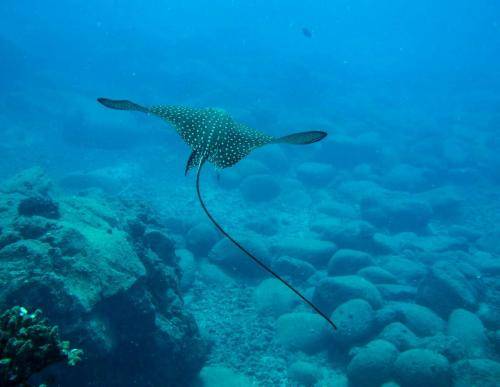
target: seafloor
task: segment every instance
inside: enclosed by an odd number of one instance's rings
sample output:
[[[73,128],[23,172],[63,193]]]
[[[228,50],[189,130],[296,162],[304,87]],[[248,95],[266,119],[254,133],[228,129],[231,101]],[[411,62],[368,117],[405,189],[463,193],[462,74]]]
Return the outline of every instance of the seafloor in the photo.
[[[35,380],[41,381],[50,374],[55,386],[380,386],[496,386],[500,378],[500,235],[498,127],[499,113],[466,113],[435,118],[402,106],[384,106],[383,114],[369,104],[362,105],[363,118],[340,119],[354,114],[348,108],[317,119],[303,111],[285,114],[256,106],[234,113],[238,118],[263,128],[323,128],[331,133],[325,141],[308,147],[268,147],[257,151],[235,167],[224,171],[207,170],[202,180],[202,192],[214,215],[230,233],[308,296],[338,324],[336,332],[277,281],[270,278],[220,236],[204,216],[196,199],[192,176],[182,176],[188,153],[174,134],[159,135],[143,118],[129,118],[116,122],[96,105],[92,96],[72,97],[84,121],[31,101],[22,101],[32,112],[26,122],[16,121],[16,111],[3,116],[2,156],[12,162],[1,170],[0,223],[0,304],[3,310],[19,304],[30,310],[41,308],[48,319],[60,327],[61,335],[86,353],[77,367],[54,366]],[[19,136],[21,128],[37,124],[36,117],[50,117],[57,128]],[[50,94],[53,101],[65,99],[55,92]],[[58,140],[47,145],[47,133]],[[36,125],[50,127],[48,118]],[[139,136],[135,127],[147,127]],[[156,143],[144,140],[150,134]]]

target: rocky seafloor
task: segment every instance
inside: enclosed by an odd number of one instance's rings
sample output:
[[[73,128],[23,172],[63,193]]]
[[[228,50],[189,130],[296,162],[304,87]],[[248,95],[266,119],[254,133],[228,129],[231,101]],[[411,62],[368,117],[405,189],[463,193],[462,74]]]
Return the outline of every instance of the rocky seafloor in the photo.
[[[320,161],[300,163],[277,179],[273,176],[286,162],[280,164],[275,161],[288,157],[279,150],[266,150],[266,156],[244,161],[240,167],[223,173],[208,196],[219,219],[253,252],[304,292],[335,321],[339,329],[335,332],[318,316],[299,302],[292,293],[276,280],[270,279],[199,218],[172,226],[170,230],[181,230],[175,238],[180,245],[181,265],[186,271],[186,305],[195,315],[203,335],[213,342],[213,347],[201,376],[207,385],[216,386],[223,379],[229,381],[224,385],[337,386],[497,386],[500,380],[500,307],[498,203],[491,194],[493,185],[478,180],[476,188],[457,170],[432,171],[402,164],[381,175],[360,167],[357,176],[334,170],[329,163]],[[332,156],[340,145],[331,142]],[[324,147],[316,155],[324,155]],[[223,195],[224,203],[216,201]]]
[[[393,158],[377,154],[369,140],[323,143],[319,152],[311,151],[310,161],[299,160],[290,168],[292,158],[279,147],[266,149],[210,181],[202,181],[207,202],[220,222],[246,246],[301,290],[335,321],[339,330],[334,331],[278,281],[270,278],[217,233],[200,212],[190,185],[168,184],[152,187],[145,180],[143,189],[157,194],[148,205],[122,192],[122,175],[115,173],[72,173],[59,181],[66,191],[53,184],[40,169],[30,169],[2,184],[0,203],[0,304],[5,308],[17,305],[40,309],[85,356],[77,367],[49,369],[60,385],[131,385],[212,387],[219,386],[459,386],[496,386],[500,377],[500,306],[499,213],[491,178],[481,169],[476,187],[469,184],[476,177],[465,167],[442,169],[429,162],[418,167],[403,162],[384,170]]]

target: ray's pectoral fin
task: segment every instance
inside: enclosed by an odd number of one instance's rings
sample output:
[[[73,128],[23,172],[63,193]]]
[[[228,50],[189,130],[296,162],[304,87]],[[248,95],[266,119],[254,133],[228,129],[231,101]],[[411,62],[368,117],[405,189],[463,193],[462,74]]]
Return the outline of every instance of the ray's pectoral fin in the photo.
[[[298,145],[304,145],[309,144],[320,141],[327,136],[327,133],[323,131],[309,131],[305,132],[301,132],[277,138],[271,142],[273,143],[284,143]]]
[[[191,169],[199,165],[201,161],[202,157],[202,153],[200,150],[194,149],[193,149],[186,164],[185,171],[185,175],[187,175],[190,169]]]
[[[109,108],[119,110],[124,110],[139,111],[145,113],[149,113],[149,109],[130,101],[126,100],[114,100],[106,98],[98,98],[97,101],[103,105]]]

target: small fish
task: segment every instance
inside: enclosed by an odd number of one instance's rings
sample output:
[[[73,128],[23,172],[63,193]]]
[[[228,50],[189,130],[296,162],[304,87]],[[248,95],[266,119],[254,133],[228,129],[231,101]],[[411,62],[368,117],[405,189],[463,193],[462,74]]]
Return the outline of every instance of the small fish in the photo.
[[[309,28],[305,27],[302,28],[302,33],[305,37],[310,38],[312,38],[313,35],[311,30]]]
[[[200,176],[203,165],[207,161],[219,168],[231,167],[247,156],[253,150],[265,145],[282,143],[298,145],[310,144],[321,140],[328,135],[323,131],[313,131],[301,132],[279,137],[271,136],[237,122],[224,110],[212,108],[199,109],[181,106],[163,105],[148,107],[144,107],[128,100],[113,100],[105,98],[98,98],[98,102],[111,109],[137,111],[157,116],[171,124],[192,150],[185,167],[185,175],[194,167],[198,167],[196,179],[196,185],[197,195],[203,210],[218,230],[258,265],[284,284],[321,316],[336,330],[335,324],[321,310],[278,274],[250,252],[222,228],[208,210],[202,198],[200,190]]]

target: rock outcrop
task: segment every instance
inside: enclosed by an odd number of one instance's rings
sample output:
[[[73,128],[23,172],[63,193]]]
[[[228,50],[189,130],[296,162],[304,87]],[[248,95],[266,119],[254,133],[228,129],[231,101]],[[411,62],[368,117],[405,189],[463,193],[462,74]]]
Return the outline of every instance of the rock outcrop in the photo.
[[[193,317],[185,311],[179,289],[180,272],[173,244],[146,207],[130,203],[110,203],[100,197],[86,196],[63,196],[51,188],[51,183],[39,169],[25,171],[4,185],[0,197],[0,307],[5,308],[20,304],[29,309],[41,308],[49,320],[60,327],[62,335],[85,352],[85,360],[81,366],[58,375],[63,385],[86,386],[96,379],[108,386],[128,385],[132,379],[139,385],[169,385],[194,379],[203,364],[206,348]]]

